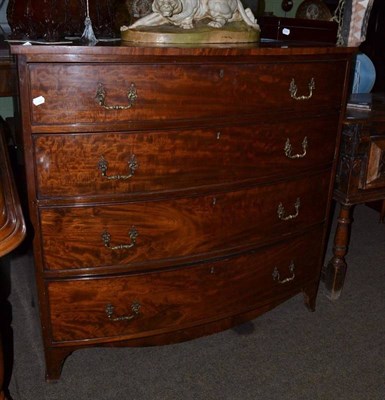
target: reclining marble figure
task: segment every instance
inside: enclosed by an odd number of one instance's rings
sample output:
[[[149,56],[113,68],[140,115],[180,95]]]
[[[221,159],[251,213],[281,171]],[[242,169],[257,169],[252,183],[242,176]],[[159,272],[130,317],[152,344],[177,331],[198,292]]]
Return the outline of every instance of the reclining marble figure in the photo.
[[[175,25],[184,29],[194,29],[194,21],[199,21],[205,19],[209,19],[208,25],[215,28],[222,28],[226,23],[236,21],[243,21],[249,26],[254,29],[259,30],[259,26],[252,12],[249,8],[245,9],[240,0],[154,0],[152,7],[152,13],[141,18],[128,27],[131,29],[136,29],[140,27],[155,26],[167,24]]]

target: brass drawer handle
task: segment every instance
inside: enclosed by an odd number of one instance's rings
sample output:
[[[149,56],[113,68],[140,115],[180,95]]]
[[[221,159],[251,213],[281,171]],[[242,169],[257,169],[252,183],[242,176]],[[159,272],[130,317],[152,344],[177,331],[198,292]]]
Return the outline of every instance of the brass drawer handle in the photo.
[[[125,315],[114,317],[114,309],[115,307],[111,304],[107,304],[105,309],[108,319],[114,322],[125,321],[129,321],[137,317],[140,313],[141,304],[135,301],[135,302],[131,304],[131,306],[132,314],[128,315]]]
[[[108,162],[102,155],[98,163],[98,168],[101,172],[101,176],[109,180],[126,180],[134,176],[135,172],[136,171],[138,167],[138,163],[135,155],[133,154],[130,159],[128,163],[129,173],[128,175],[107,175],[108,166]]]
[[[305,157],[307,153],[307,149],[308,145],[307,137],[305,137],[302,142],[302,154],[292,154],[292,146],[290,142],[289,138],[287,138],[284,148],[284,150],[285,156],[291,159],[305,158],[303,157]]]
[[[315,89],[315,82],[314,78],[311,78],[310,82],[308,83],[309,93],[308,95],[297,96],[297,91],[298,89],[296,84],[294,78],[293,78],[290,83],[289,91],[292,98],[296,100],[307,100],[311,98],[313,94],[313,90]]]
[[[295,276],[294,269],[295,271],[295,266],[293,261],[292,260],[288,268],[291,274],[291,276],[287,278],[281,280],[280,278],[280,274],[277,267],[274,268],[272,275],[274,281],[278,281],[278,283],[283,284],[287,283],[293,280],[294,280]]]
[[[106,91],[103,84],[99,82],[96,94],[95,99],[98,104],[105,109],[110,110],[123,110],[130,109],[134,104],[138,96],[137,95],[136,87],[134,83],[131,83],[130,87],[127,93],[128,103],[127,105],[107,105],[106,102]]]
[[[128,249],[133,248],[136,244],[136,240],[139,234],[138,233],[135,227],[134,226],[130,229],[129,233],[129,237],[131,241],[131,243],[127,244],[121,244],[113,246],[111,246],[111,234],[107,231],[103,231],[102,235],[101,235],[104,246],[110,249],[111,250],[115,250]]]
[[[278,207],[277,212],[279,219],[285,221],[293,219],[297,217],[298,217],[299,213],[300,203],[300,198],[297,198],[297,199],[294,205],[295,209],[295,213],[293,214],[286,214],[286,212],[284,208],[282,203],[279,203]]]

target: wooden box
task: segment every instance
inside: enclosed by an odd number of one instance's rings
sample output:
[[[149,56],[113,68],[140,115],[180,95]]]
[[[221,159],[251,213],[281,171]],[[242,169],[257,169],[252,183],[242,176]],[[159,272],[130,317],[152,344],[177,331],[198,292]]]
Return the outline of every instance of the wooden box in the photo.
[[[271,39],[282,40],[315,42],[330,43],[336,43],[337,37],[337,32],[338,24],[333,21],[315,20],[294,18],[274,17],[263,17],[258,20],[261,30],[261,39]]]

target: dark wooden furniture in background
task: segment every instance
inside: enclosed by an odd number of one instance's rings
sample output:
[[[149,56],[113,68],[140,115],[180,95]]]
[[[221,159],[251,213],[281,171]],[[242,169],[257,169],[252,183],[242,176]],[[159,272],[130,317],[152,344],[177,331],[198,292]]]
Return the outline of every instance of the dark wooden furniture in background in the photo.
[[[304,293],[307,306],[314,309],[323,260],[342,117],[341,112],[345,104],[353,49],[321,46],[308,47],[279,44],[196,47],[86,46],[12,46],[18,60],[22,122],[30,213],[35,232],[34,253],[48,380],[59,379],[64,359],[73,351],[87,346],[154,345],[177,342],[216,332],[254,318],[300,292]]]
[[[18,110],[18,84],[17,71],[15,59],[10,53],[9,44],[5,41],[6,37],[2,34],[0,34],[0,97],[12,97],[13,115],[6,118],[7,128],[5,130],[7,134],[7,147],[9,147],[11,140],[14,150],[21,141],[21,136],[19,127]],[[11,158],[15,155],[11,154]]]
[[[12,97],[17,95],[17,74],[16,65],[13,58],[10,54],[9,47],[5,40],[5,36],[0,33],[0,97]]]
[[[340,206],[338,221],[334,239],[333,256],[325,268],[324,275],[325,285],[328,290],[331,299],[338,299],[342,289],[347,268],[345,256],[347,255],[352,218],[352,207],[357,204],[385,199],[385,96],[381,94],[372,94],[372,111],[360,111],[348,109],[344,123],[341,144],[340,155],[336,175],[334,198]],[[365,94],[360,97],[365,97],[369,95]]]
[[[10,138],[9,127],[0,115],[0,257],[1,257],[13,250],[23,240],[25,233],[25,227],[24,220],[15,186],[12,178],[13,174],[8,152],[8,142]],[[0,97],[13,97],[16,108],[17,88],[17,71],[14,59],[10,54],[8,46],[4,40],[4,36],[0,35]],[[2,347],[3,341],[1,334],[9,328],[3,325],[8,323],[7,319],[0,318],[1,330],[0,328],[0,400],[4,399],[3,384],[4,371],[3,352]],[[0,293],[1,308],[5,305],[2,303],[6,301],[6,293]],[[4,342],[9,338],[4,337]],[[1,311],[0,315],[3,316]]]
[[[84,23],[86,12],[86,1],[76,0],[57,1],[53,0],[9,0],[7,11],[7,19],[11,29],[11,39],[22,39],[54,41],[62,40],[66,37],[81,36],[84,30]],[[92,22],[93,29],[97,38],[107,38],[120,37],[120,26],[129,23],[132,18],[129,14],[129,7],[132,2],[125,0],[89,0],[90,15]]]
[[[10,165],[3,128],[3,124],[0,120],[0,257],[2,257],[10,252],[18,246],[24,238],[26,231],[24,220],[13,178],[12,170]],[[4,371],[1,333],[5,327],[1,326],[0,333],[0,400],[4,400],[3,383]]]
[[[13,60],[10,56],[7,50],[2,51],[2,48],[0,51],[0,96],[5,97],[12,97],[16,95],[17,91],[17,76],[16,65]]]

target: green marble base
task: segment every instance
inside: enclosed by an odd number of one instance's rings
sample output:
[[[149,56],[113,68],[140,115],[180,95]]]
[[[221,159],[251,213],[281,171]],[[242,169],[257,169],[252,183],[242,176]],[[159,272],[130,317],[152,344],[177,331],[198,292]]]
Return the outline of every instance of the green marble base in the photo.
[[[177,44],[192,44],[215,43],[247,43],[258,42],[260,37],[260,31],[250,27],[242,21],[227,23],[223,28],[213,28],[207,25],[207,21],[198,21],[194,28],[188,30],[172,25],[148,26],[139,27],[135,29],[129,29],[126,27],[121,27],[121,39],[128,42],[139,43]]]

